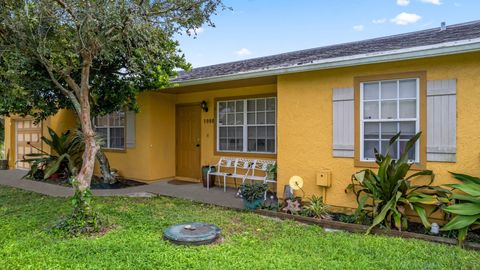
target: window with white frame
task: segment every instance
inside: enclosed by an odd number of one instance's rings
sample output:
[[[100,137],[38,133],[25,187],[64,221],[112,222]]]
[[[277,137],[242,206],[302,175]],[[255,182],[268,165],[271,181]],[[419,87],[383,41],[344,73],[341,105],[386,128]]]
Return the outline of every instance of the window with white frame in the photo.
[[[374,149],[384,154],[388,148],[390,138],[399,132],[402,134],[395,144],[390,147],[390,154],[394,159],[398,159],[404,149],[406,142],[420,130],[419,111],[419,78],[406,79],[366,82],[360,84],[360,159],[363,161],[371,161],[375,160]],[[418,141],[416,145],[408,154],[409,161],[419,163],[419,144]]]
[[[255,98],[231,100],[217,101],[217,151],[232,152],[259,153],[276,153],[276,97],[267,97],[265,98]]]
[[[103,146],[108,149],[118,149],[122,150],[125,149],[125,111],[119,111],[103,116],[97,116],[95,119],[95,129],[97,134],[103,138]]]

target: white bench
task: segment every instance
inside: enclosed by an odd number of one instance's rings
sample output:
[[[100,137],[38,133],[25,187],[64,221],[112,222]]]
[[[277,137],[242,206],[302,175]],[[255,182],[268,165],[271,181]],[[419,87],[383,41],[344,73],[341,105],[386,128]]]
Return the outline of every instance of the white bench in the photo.
[[[237,178],[243,179],[249,172],[251,166],[254,164],[255,160],[251,159],[239,158],[221,157],[219,161],[216,165],[210,166],[207,175],[207,180],[211,175],[214,176],[222,177],[224,181],[224,191],[226,191],[226,178],[232,178],[236,181]],[[209,181],[207,181],[207,189],[209,189]],[[212,167],[216,169],[215,171],[212,171]]]
[[[267,171],[269,166],[270,165],[274,166],[277,162],[274,160],[263,160],[257,159],[239,158],[221,157],[219,161],[216,165],[210,166],[207,175],[207,180],[211,175],[214,176],[223,177],[224,183],[224,191],[226,191],[226,182],[227,178],[234,178],[235,184],[236,186],[236,178],[242,179],[242,184],[247,180],[257,181],[261,181],[265,183],[276,183],[275,179],[267,179],[268,175]],[[209,181],[207,181],[207,189],[209,189]],[[216,171],[212,171],[212,167],[216,169]]]
[[[249,172],[244,178],[242,184],[246,180],[261,181],[264,183],[276,183],[276,179],[268,179],[268,174],[267,169],[268,171],[269,166],[275,166],[277,161],[273,160],[263,160],[257,159],[254,163]],[[265,191],[264,198],[265,201],[267,197],[267,191]]]

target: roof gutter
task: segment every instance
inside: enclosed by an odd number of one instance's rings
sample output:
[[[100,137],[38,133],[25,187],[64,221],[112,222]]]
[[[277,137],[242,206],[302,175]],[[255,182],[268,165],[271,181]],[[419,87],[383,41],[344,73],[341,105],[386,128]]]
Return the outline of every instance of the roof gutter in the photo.
[[[320,70],[361,65],[407,60],[431,57],[448,55],[480,51],[480,38],[464,40],[459,41],[449,42],[426,46],[422,46],[396,50],[373,53],[355,55],[344,57],[340,57],[321,60],[310,63],[294,66],[280,67],[276,68],[255,70],[226,75],[197,79],[188,80],[179,82],[172,82],[178,86],[189,86],[228,81],[280,75],[287,74]]]

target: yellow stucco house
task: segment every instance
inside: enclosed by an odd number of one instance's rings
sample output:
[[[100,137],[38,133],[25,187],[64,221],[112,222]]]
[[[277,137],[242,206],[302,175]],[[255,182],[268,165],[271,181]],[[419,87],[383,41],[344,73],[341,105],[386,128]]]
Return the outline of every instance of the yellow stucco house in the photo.
[[[356,203],[352,195],[344,192],[354,172],[373,165],[373,147],[384,151],[389,138],[400,130],[404,135],[393,151],[396,156],[407,138],[420,130],[424,133],[410,157],[421,167],[433,170],[436,175],[435,184],[453,182],[448,171],[480,175],[480,21],[476,21],[399,35],[299,51],[229,63],[197,68],[174,79],[175,87],[154,92],[144,92],[138,98],[141,111],[137,114],[129,112],[99,118],[96,122],[98,132],[107,136],[106,151],[112,167],[118,169],[122,176],[147,182],[176,178],[181,179],[200,179],[202,165],[215,164],[221,157],[251,157],[261,159],[276,159],[278,166],[278,178],[276,188],[280,198],[290,176],[298,175],[304,179],[306,197],[314,194],[323,195],[327,204],[340,207],[355,207]],[[6,120],[6,145],[10,152],[10,167],[22,169],[21,156],[27,152],[26,141],[36,142],[48,127],[61,131],[75,126],[75,120],[70,112],[64,111],[35,127],[29,119],[11,118]],[[318,180],[322,177],[330,177],[330,185]]]

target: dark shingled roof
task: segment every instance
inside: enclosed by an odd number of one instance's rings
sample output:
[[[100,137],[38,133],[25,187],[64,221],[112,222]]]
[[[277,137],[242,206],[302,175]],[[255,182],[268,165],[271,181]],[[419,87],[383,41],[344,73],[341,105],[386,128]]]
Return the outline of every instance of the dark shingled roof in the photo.
[[[414,32],[366,40],[297,51],[233,62],[195,68],[188,72],[180,72],[178,76],[173,81],[179,82],[197,79],[202,79],[224,75],[228,75],[256,70],[265,70],[277,68],[302,65],[325,59],[350,56],[363,54],[384,52],[393,50],[413,48],[413,47],[433,45],[441,43],[480,38],[480,20],[465,23],[447,26],[446,30],[441,31],[440,27]]]

